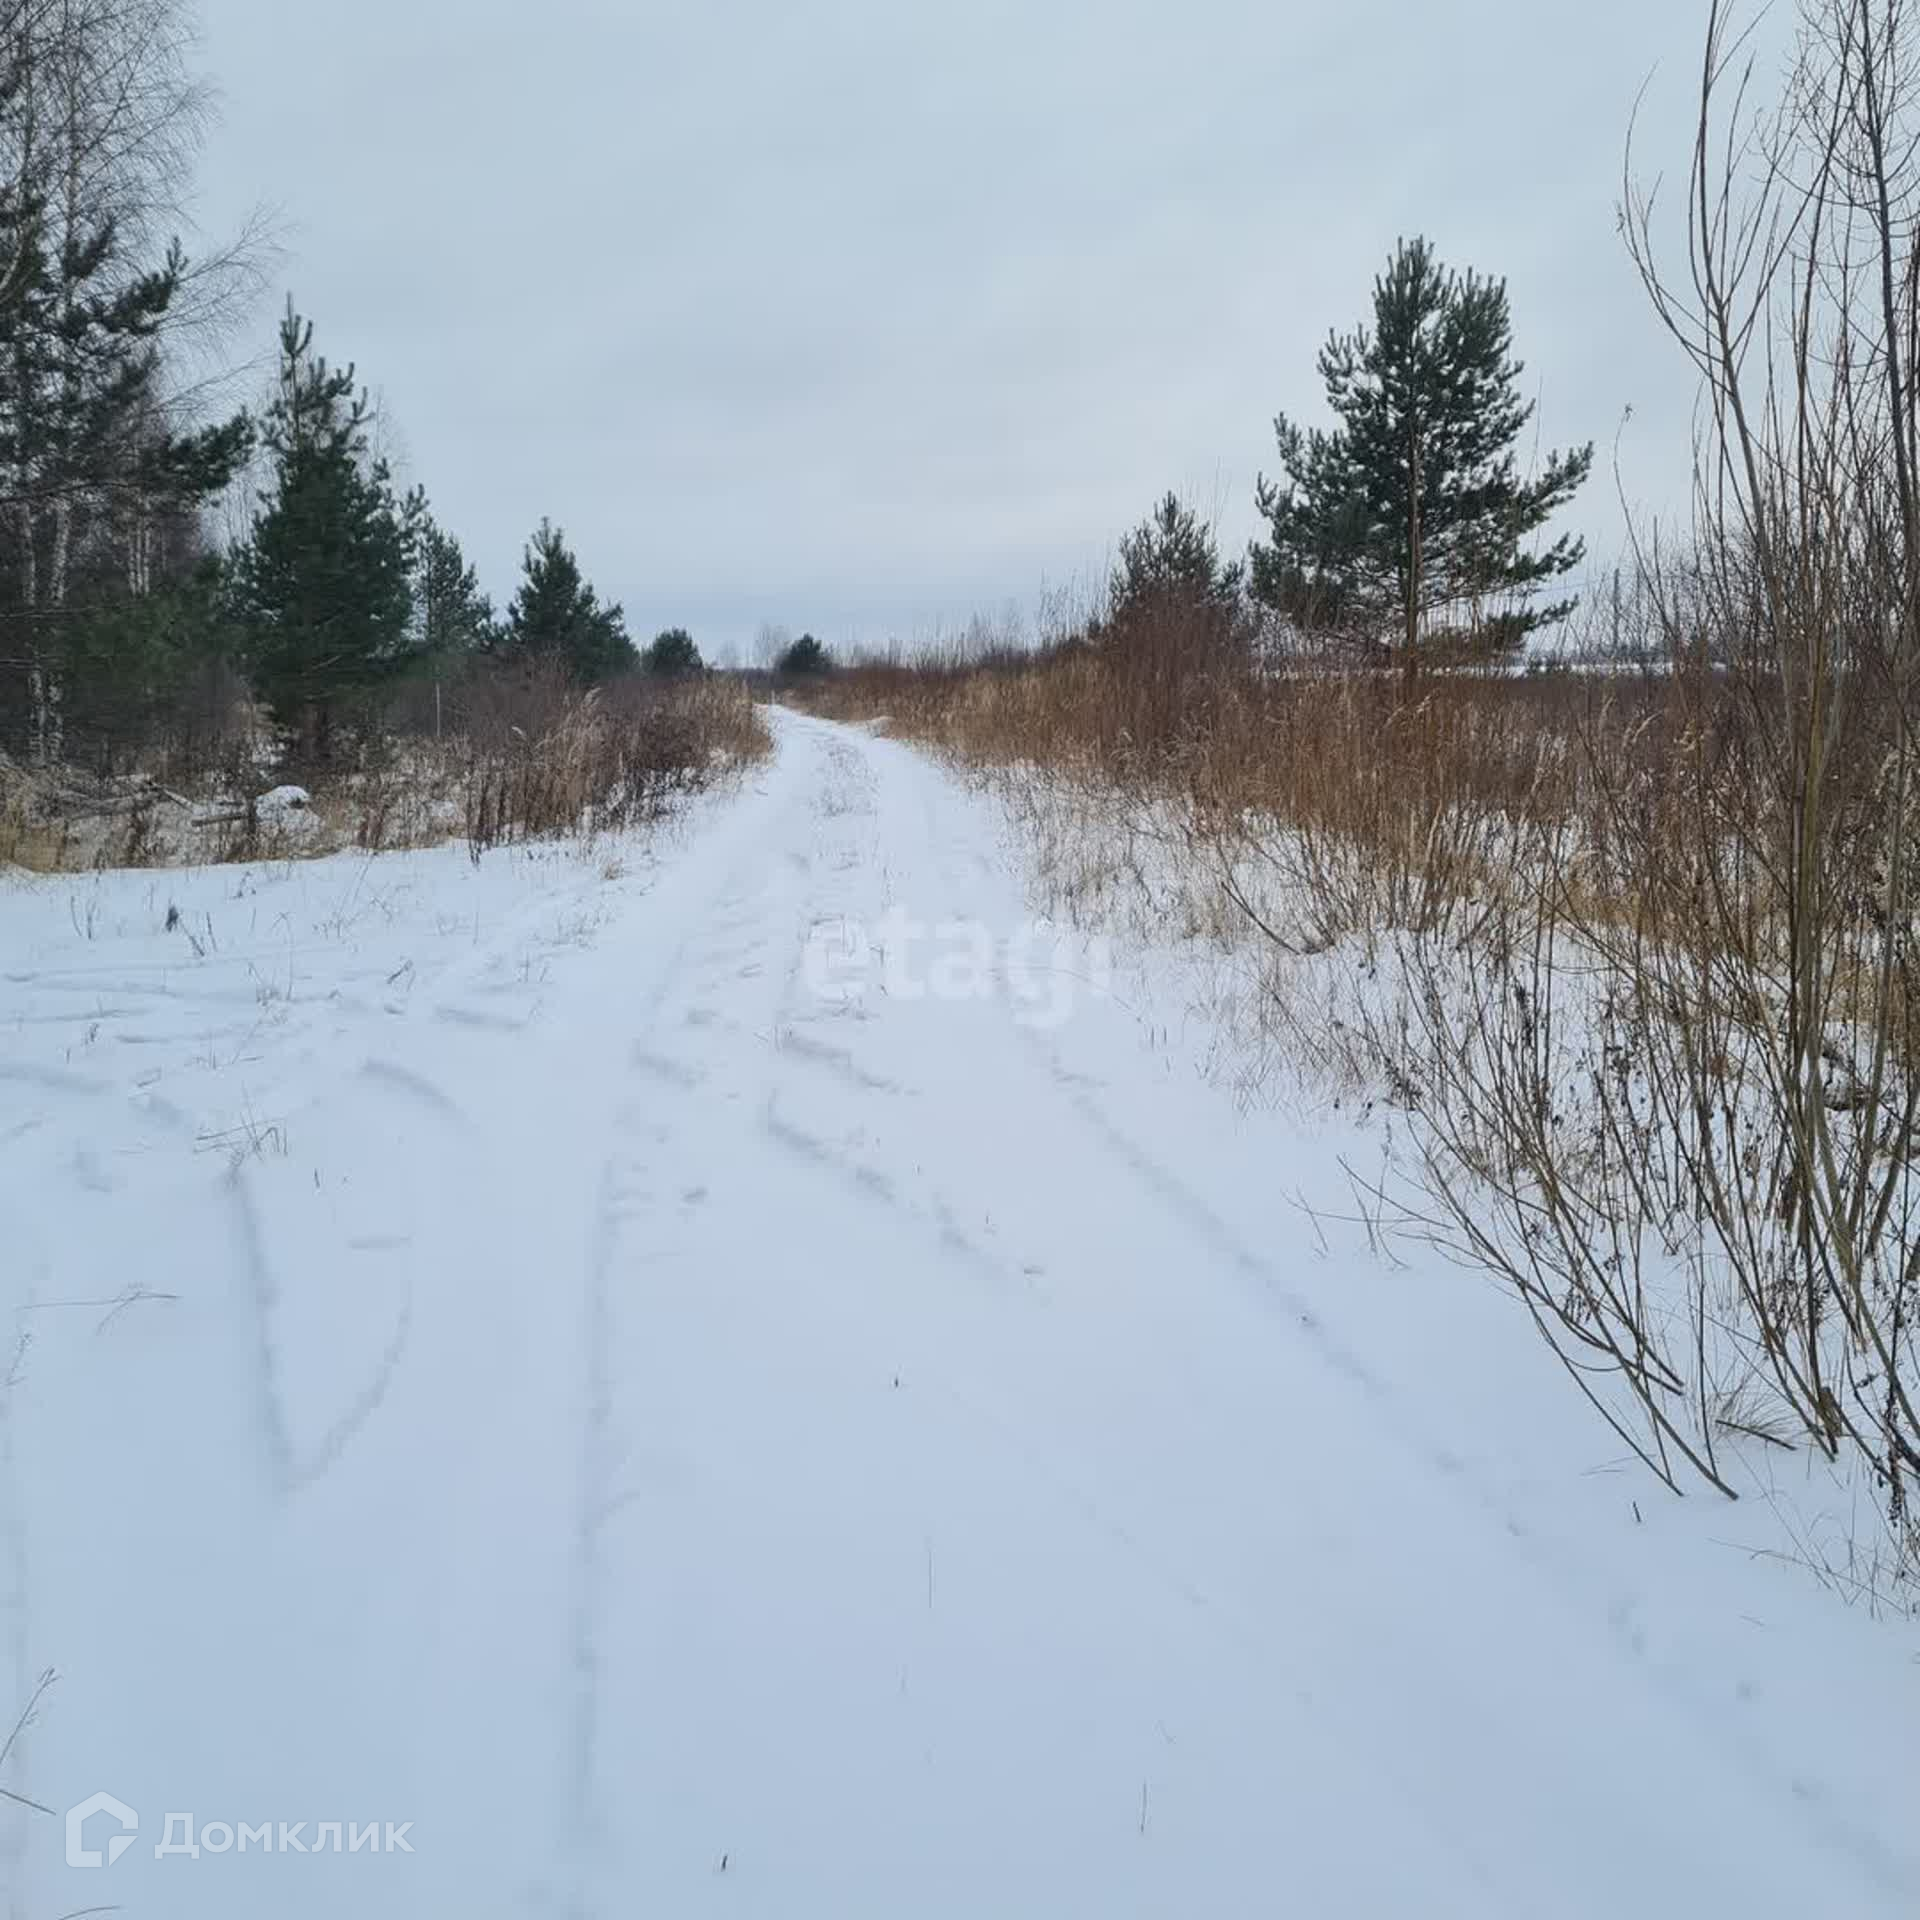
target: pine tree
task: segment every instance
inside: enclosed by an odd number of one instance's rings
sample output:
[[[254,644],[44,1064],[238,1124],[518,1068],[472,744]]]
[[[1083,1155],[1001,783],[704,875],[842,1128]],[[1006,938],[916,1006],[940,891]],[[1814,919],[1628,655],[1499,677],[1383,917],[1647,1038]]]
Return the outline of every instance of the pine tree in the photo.
[[[245,632],[255,682],[280,725],[298,731],[305,750],[322,764],[332,757],[339,725],[417,657],[411,636],[413,549],[385,462],[371,458],[368,446],[368,404],[351,367],[337,371],[312,350],[312,327],[289,307],[281,332],[279,389],[266,418],[264,438],[274,463],[273,492],[233,570],[233,609]]]
[[[1242,572],[1237,565],[1223,567],[1213,533],[1175,493],[1170,491],[1147,519],[1123,538],[1109,591],[1111,616],[1117,623],[1142,609],[1171,602],[1192,606],[1229,604],[1238,594]]]
[[[1390,633],[1408,674],[1415,672],[1424,646],[1458,634],[1482,648],[1518,647],[1529,633],[1572,612],[1572,598],[1536,606],[1538,591],[1579,564],[1585,545],[1565,536],[1540,551],[1526,544],[1589,476],[1592,447],[1550,455],[1536,478],[1521,478],[1513,451],[1534,410],[1516,391],[1523,365],[1511,357],[1511,326],[1505,284],[1443,270],[1424,238],[1402,243],[1374,290],[1374,326],[1330,338],[1317,363],[1339,428],[1306,432],[1283,415],[1275,422],[1284,482],[1259,482],[1259,505],[1272,537],[1252,550],[1253,586],[1259,598],[1300,620],[1377,638]]]
[[[704,665],[698,648],[691,635],[683,628],[671,628],[660,633],[644,652],[643,662],[646,672],[657,676],[670,677],[701,673]]]
[[[493,602],[480,588],[477,570],[467,561],[459,540],[439,524],[429,508],[423,490],[415,489],[404,502],[403,517],[415,556],[412,585],[414,605],[413,650],[424,659],[446,663],[492,648],[499,637]]]
[[[804,633],[780,654],[774,669],[778,674],[800,676],[821,674],[831,670],[832,661],[827,649],[810,633]]]
[[[560,530],[543,520],[524,556],[522,581],[508,612],[503,649],[508,656],[523,660],[560,661],[574,680],[587,686],[600,683],[637,666],[638,658],[618,604],[603,607]]]

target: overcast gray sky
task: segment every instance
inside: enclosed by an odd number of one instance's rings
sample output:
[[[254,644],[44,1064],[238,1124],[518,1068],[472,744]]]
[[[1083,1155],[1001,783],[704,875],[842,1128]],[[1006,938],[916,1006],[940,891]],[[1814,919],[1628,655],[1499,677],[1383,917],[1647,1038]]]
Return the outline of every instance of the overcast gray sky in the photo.
[[[501,596],[541,515],[557,520],[638,636],[685,623],[711,654],[747,643],[765,619],[844,645],[914,637],[1103,573],[1117,537],[1171,485],[1215,515],[1234,549],[1254,530],[1253,481],[1271,461],[1274,412],[1323,417],[1313,357],[1328,330],[1363,318],[1373,277],[1401,233],[1427,232],[1449,264],[1505,275],[1545,442],[1600,441],[1603,467],[1572,520],[1602,552],[1619,541],[1610,449],[1631,403],[1621,454],[1634,496],[1667,507],[1681,495],[1692,383],[1649,316],[1614,229],[1622,151],[1635,92],[1658,69],[1642,139],[1649,161],[1680,167],[1705,0],[942,0],[705,0],[673,6],[616,0],[344,0],[297,13],[280,0],[203,0],[204,58],[224,105],[201,170],[200,216],[218,234],[263,201],[279,212],[286,251],[279,272],[334,359],[355,359],[395,420],[408,466]],[[275,313],[266,300],[248,344],[265,351]]]

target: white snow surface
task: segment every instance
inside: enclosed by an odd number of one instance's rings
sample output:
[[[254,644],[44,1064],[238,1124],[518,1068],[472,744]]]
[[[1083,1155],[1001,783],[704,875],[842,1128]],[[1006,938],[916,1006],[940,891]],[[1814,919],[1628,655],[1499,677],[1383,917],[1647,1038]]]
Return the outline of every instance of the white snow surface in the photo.
[[[129,1915],[1077,1916],[1822,1916],[1920,1913],[1920,1632],[1839,1598],[1793,1559],[1865,1519],[1797,1456],[1759,1450],[1752,1499],[1672,1498],[1627,1460],[1490,1281],[1429,1259],[1388,1259],[1302,1208],[1354,1211],[1341,1157],[1377,1166],[1387,1124],[1246,1110],[1198,1069],[1222,1038],[1188,1013],[1177,953],[1128,954],[1110,988],[1062,966],[1064,1019],[1035,1021],[1004,968],[986,984],[903,962],[893,991],[824,993],[806,957],[826,930],[967,922],[1012,941],[1028,910],[995,810],[903,745],[781,714],[776,759],[650,842],[468,857],[463,849],[236,869],[0,880],[0,1731],[57,1671],[1,1771],[0,1911],[39,1920],[109,1904]],[[114,1865],[67,1865],[63,1814],[99,1792],[126,1803],[139,1829]],[[165,1853],[173,1814],[248,1846]]]

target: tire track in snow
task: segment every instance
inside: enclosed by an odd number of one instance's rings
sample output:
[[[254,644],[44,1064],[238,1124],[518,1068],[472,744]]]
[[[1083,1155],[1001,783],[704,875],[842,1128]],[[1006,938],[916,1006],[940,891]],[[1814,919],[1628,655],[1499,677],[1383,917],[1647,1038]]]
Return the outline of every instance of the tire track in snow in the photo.
[[[37,1684],[30,1653],[35,1629],[23,1488],[17,1453],[17,1406],[30,1344],[23,1330],[5,1352],[0,1352],[0,1615],[4,1615],[7,1687],[0,1701],[0,1722],[9,1728],[26,1709]],[[0,1800],[0,1884],[22,1885],[32,1811],[14,1798]],[[33,1796],[31,1728],[24,1728],[15,1741],[0,1780],[14,1795]]]
[[[611,1164],[603,1167],[584,1300],[585,1397],[574,1542],[573,1592],[567,1644],[574,1685],[568,1732],[570,1826],[564,1841],[572,1877],[568,1911],[579,1920],[590,1914],[587,1869],[601,1831],[598,1783],[602,1667],[599,1632],[606,1584],[599,1537],[612,1509],[614,1480],[611,1283],[619,1243],[621,1199]]]
[[[285,1361],[277,1323],[285,1296],[251,1164],[236,1156],[226,1180],[253,1317],[256,1417],[273,1484],[282,1498],[294,1495],[322,1480],[383,1407],[404,1365],[414,1336],[417,1295],[416,1259],[404,1264],[404,1285],[390,1332],[365,1379],[304,1455],[296,1442],[287,1407]],[[471,1131],[464,1111],[431,1078],[380,1055],[363,1061],[352,1082],[405,1102],[440,1125],[444,1150]],[[413,1234],[348,1234],[340,1243],[346,1252],[374,1252],[413,1247]]]
[[[253,1313],[256,1417],[274,1489],[287,1498],[320,1481],[383,1406],[405,1361],[414,1331],[415,1293],[412,1262],[407,1267],[406,1290],[396,1313],[392,1332],[367,1379],[304,1458],[296,1448],[286,1404],[285,1364],[275,1324],[283,1297],[257,1197],[245,1165],[235,1165],[226,1179]],[[405,1239],[387,1244],[412,1244]]]
[[[623,1509],[621,1424],[643,1426],[647,1409],[621,1406],[621,1383],[609,1364],[629,1321],[646,1324],[645,1273],[668,1249],[641,1229],[667,1223],[669,1189],[690,1205],[706,1201],[711,1168],[679,1166],[683,1178],[662,1179],[681,1152],[670,1114],[697,1099],[706,1115],[778,1146],[797,1163],[814,1166],[866,1204],[893,1210],[921,1225],[941,1252],[1000,1275],[937,1204],[931,1215],[899,1197],[891,1176],[784,1120],[769,1072],[796,1059],[780,1043],[801,977],[807,921],[804,901],[787,908],[796,881],[812,896],[823,870],[815,860],[782,861],[780,849],[756,836],[702,908],[690,917],[663,970],[645,995],[626,1056],[628,1073],[652,1095],[630,1099],[615,1115],[616,1140],[601,1164],[581,1309],[584,1412],[575,1509],[573,1595],[567,1642],[574,1687],[568,1733],[569,1775],[559,1868],[569,1913],[586,1920],[598,1910],[592,1866],[609,1835],[600,1764],[605,1725],[606,1528]],[[781,789],[804,792],[820,776],[827,799],[848,776],[847,754],[823,767],[815,736],[800,731],[783,752]],[[848,1058],[801,1047],[796,1054],[804,1068],[870,1095],[876,1091]],[[740,995],[777,978],[768,1021],[741,1019]],[[820,803],[812,811],[829,821],[871,818],[871,808]],[[775,969],[775,954],[791,932],[798,933],[790,965]],[[658,1038],[669,1025],[681,1036],[672,1052]],[[677,1000],[688,1003],[677,1023],[668,1017]]]
[[[615,1292],[621,1276],[643,1274],[650,1254],[632,1245],[635,1227],[661,1213],[659,1190],[644,1150],[664,1148],[672,1130],[648,1119],[648,1101],[616,1098],[610,1118],[612,1141],[601,1161],[578,1315],[583,1405],[574,1505],[573,1560],[566,1648],[571,1681],[565,1732],[568,1771],[556,1844],[556,1873],[571,1920],[588,1920],[599,1911],[594,1868],[609,1833],[601,1779],[605,1673],[604,1640],[608,1592],[604,1534],[626,1503],[619,1484],[624,1453],[619,1443],[620,1383],[612,1362],[623,1330]],[[685,981],[692,1001],[682,1030],[713,1035],[723,1031],[718,1016],[696,1021],[710,999],[725,998],[731,980],[755,976],[739,964],[766,943],[773,916],[748,906],[766,891],[751,880],[769,857],[751,823],[777,796],[778,787],[761,787],[733,824],[746,846],[686,922],[657,976],[643,995],[625,1058],[627,1078],[676,1103],[695,1098],[708,1083],[705,1068],[662,1049],[657,1040],[664,1014]],[[713,933],[737,934],[745,924],[762,928],[762,940],[743,949]],[[688,1189],[705,1199],[705,1186],[697,1183]]]

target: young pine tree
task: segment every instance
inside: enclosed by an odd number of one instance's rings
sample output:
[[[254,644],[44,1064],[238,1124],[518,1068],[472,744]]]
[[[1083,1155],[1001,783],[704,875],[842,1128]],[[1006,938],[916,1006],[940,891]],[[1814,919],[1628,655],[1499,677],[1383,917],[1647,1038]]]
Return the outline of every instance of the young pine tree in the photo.
[[[647,648],[643,656],[643,666],[649,674],[664,677],[676,677],[700,673],[703,669],[703,662],[698,648],[690,633],[680,627],[662,631]]]
[[[481,589],[476,569],[467,560],[459,540],[439,524],[429,508],[423,490],[415,489],[404,502],[403,519],[411,542],[414,562],[412,585],[414,605],[413,650],[424,660],[446,665],[491,648],[499,637],[492,599]]]
[[[385,464],[369,454],[367,396],[356,389],[353,367],[338,372],[312,350],[312,327],[290,308],[281,330],[279,387],[263,427],[273,464],[272,493],[233,569],[233,601],[256,685],[280,725],[298,734],[303,751],[322,765],[332,758],[341,725],[413,660],[412,543]]]
[[[1589,476],[1592,446],[1549,456],[1535,478],[1522,478],[1513,451],[1534,410],[1519,396],[1505,285],[1443,270],[1425,239],[1404,242],[1374,288],[1374,326],[1330,338],[1318,361],[1338,429],[1305,431],[1282,415],[1276,422],[1283,482],[1260,481],[1259,503],[1271,540],[1252,549],[1253,583],[1257,596],[1305,623],[1339,626],[1371,638],[1389,636],[1410,675],[1430,638],[1460,632],[1479,647],[1517,648],[1534,629],[1566,617],[1575,601],[1535,605],[1539,590],[1580,563],[1584,543],[1565,535],[1541,551],[1526,544]]]
[[[1122,539],[1109,593],[1112,618],[1117,622],[1136,612],[1170,603],[1188,607],[1229,604],[1237,595],[1242,573],[1237,565],[1223,567],[1213,533],[1175,493],[1169,492],[1146,520]]]
[[[638,665],[638,655],[627,633],[620,605],[602,606],[560,531],[544,520],[528,547],[523,563],[523,578],[508,612],[502,650],[520,660],[558,660],[577,683],[594,686]]]
[[[812,633],[804,633],[781,652],[773,669],[779,675],[806,676],[823,674],[831,671],[832,661],[829,652]]]

